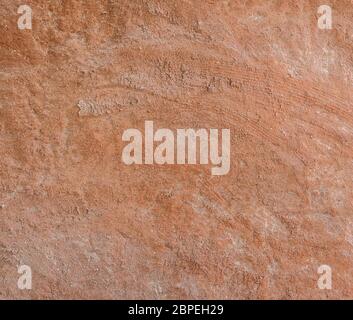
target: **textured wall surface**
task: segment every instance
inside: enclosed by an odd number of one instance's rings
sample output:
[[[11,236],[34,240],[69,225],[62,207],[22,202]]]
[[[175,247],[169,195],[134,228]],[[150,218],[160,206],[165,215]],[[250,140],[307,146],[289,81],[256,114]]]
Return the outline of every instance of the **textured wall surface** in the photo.
[[[0,298],[112,298],[191,299],[195,298],[238,299],[353,298],[353,5],[350,1],[280,0],[224,1],[188,0],[86,0],[0,0]],[[144,129],[144,120],[152,120],[160,128],[229,128],[231,132],[231,171],[225,176],[211,176],[210,166],[170,165],[128,166],[121,162],[122,134],[126,128]],[[33,9],[33,30],[19,30],[17,8],[25,2]],[[322,3],[333,7],[333,30],[319,30],[317,9]],[[32,290],[18,290],[18,266],[25,264],[32,268]],[[332,290],[319,290],[317,268],[324,264],[332,267]]]

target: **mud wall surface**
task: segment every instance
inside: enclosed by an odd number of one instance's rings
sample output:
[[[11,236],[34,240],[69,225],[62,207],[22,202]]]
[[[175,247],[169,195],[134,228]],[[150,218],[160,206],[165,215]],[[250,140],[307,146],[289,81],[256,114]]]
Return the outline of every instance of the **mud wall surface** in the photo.
[[[18,29],[18,8],[25,1],[1,0],[0,8],[0,298],[108,299],[242,299],[353,298],[353,108],[353,4],[349,1],[292,1],[128,0],[124,1],[34,0],[25,2],[32,8],[32,30]],[[228,174],[216,177],[210,174],[211,165],[124,165],[120,155],[127,142],[121,141],[124,130],[131,128],[143,129],[146,120],[152,120],[157,128],[229,128],[231,133],[231,167]],[[333,23],[331,31],[318,28],[318,7],[323,4],[332,5]],[[332,290],[318,289],[318,269],[322,264],[332,268]],[[32,273],[32,290],[19,290],[18,283],[20,264],[30,266]]]

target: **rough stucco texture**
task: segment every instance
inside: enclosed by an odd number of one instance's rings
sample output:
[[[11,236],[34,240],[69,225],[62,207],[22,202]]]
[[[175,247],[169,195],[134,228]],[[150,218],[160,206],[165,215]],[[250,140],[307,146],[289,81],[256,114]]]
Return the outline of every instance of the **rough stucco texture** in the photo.
[[[33,30],[19,30],[17,9],[24,1],[1,0],[0,8],[0,298],[167,299],[242,299],[353,298],[353,90],[353,4],[349,1],[325,1],[333,8],[333,30],[320,30],[317,25],[319,0],[259,1],[162,0],[81,1],[77,0],[25,1],[33,10]],[[144,120],[152,120],[160,128],[229,128],[231,132],[231,169],[228,175],[212,176],[208,165],[155,165],[127,166],[121,162],[122,132],[129,128],[144,129]],[[32,290],[18,290],[18,266],[24,264],[33,268]],[[319,290],[317,268],[324,264],[332,267],[332,290]]]

